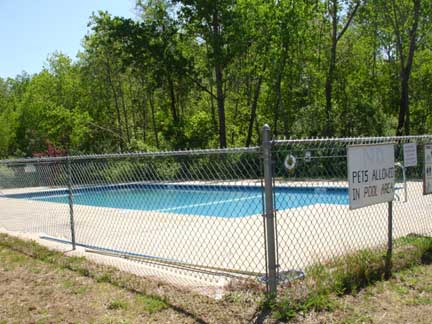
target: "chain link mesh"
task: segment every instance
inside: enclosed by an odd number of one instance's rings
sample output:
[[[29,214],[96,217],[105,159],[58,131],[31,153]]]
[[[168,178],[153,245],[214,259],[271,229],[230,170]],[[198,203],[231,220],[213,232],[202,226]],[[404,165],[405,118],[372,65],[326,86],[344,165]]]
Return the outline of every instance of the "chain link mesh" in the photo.
[[[154,275],[177,283],[202,281],[224,283],[226,278],[264,278],[268,269],[268,258],[266,230],[264,221],[263,152],[259,147],[247,148],[85,156],[12,160],[0,161],[0,226],[9,231],[33,233],[45,239],[71,244],[71,223],[73,219],[76,245],[106,258],[115,266],[145,275]],[[403,162],[403,143],[417,143],[418,166],[406,168],[406,192],[401,168],[396,169],[396,193],[393,207],[395,239],[409,234],[430,235],[432,231],[432,195],[423,195],[423,145],[432,142],[432,135],[406,137],[290,140],[276,140],[271,143],[273,170],[273,200],[276,218],[275,233],[278,273],[289,272],[301,273],[310,265],[361,249],[384,246],[387,241],[387,203],[350,211],[348,206],[347,159],[347,146],[357,144],[395,143],[395,162]]]
[[[0,226],[12,231],[31,232],[67,241],[71,240],[68,193],[68,163],[70,163],[70,183],[72,195],[75,233],[77,245],[108,255],[128,257],[145,264],[155,270],[150,274],[160,274],[161,270],[208,280],[217,280],[220,276],[257,276],[265,273],[265,252],[262,221],[262,163],[259,148],[112,155],[85,157],[54,158],[7,161],[0,163],[0,184],[2,192]]]
[[[313,264],[325,262],[335,257],[353,252],[360,249],[384,247],[387,241],[388,204],[383,203],[355,210],[349,210],[347,171],[347,149],[348,145],[391,143],[395,144],[395,163],[403,163],[403,143],[417,143],[418,166],[406,168],[406,182],[407,188],[405,192],[401,166],[396,169],[395,200],[393,204],[393,239],[410,234],[426,235],[432,233],[432,195],[423,195],[424,144],[432,142],[432,136],[410,136],[402,137],[329,139],[293,140],[277,140],[273,142],[274,179],[276,196],[279,272],[303,271]],[[405,203],[405,193],[408,199]]]

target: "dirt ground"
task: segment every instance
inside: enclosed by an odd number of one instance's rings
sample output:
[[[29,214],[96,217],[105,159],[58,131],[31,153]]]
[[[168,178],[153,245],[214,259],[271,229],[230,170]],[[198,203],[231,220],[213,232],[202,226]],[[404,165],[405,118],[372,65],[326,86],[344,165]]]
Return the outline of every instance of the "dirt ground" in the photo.
[[[0,240],[0,324],[13,323],[182,323],[275,323],[271,316],[257,313],[259,299],[246,293],[231,293],[221,300],[216,300],[172,287],[153,283],[141,277],[132,286],[140,289],[126,289],[108,280],[110,273],[105,276],[103,270],[91,269],[98,266],[90,263],[90,273],[70,270],[57,261],[50,260],[51,251],[42,258],[28,252],[36,246],[18,239],[3,235]],[[395,274],[391,280],[377,283],[364,289],[360,293],[339,298],[334,297],[331,311],[316,313],[311,313],[295,318],[292,322],[301,323],[432,323],[432,265],[422,265]],[[67,258],[57,252],[52,252],[55,258]],[[98,277],[90,274],[98,270]],[[89,262],[84,259],[85,266]]]
[[[303,323],[426,323],[432,323],[432,265],[422,265],[397,273],[390,281],[379,282],[372,286],[366,288],[354,296],[349,295],[342,298],[335,299],[334,304],[334,308],[331,312],[315,313],[311,313],[304,317],[297,318],[294,322]]]
[[[241,298],[235,299],[235,295],[231,295],[229,300],[216,300],[203,296],[178,290],[173,287],[160,286],[160,294],[149,286],[148,292],[144,293],[122,288],[107,282],[102,275],[97,280],[90,276],[74,271],[69,270],[56,264],[40,260],[29,256],[19,251],[0,244],[0,324],[9,323],[150,323],[245,323],[250,322],[254,315],[256,303],[246,302]]]

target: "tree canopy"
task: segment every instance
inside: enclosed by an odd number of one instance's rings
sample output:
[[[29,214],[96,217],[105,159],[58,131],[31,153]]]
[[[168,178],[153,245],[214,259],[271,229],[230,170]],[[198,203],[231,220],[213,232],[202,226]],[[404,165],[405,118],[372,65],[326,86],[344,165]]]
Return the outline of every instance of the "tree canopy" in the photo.
[[[0,79],[0,156],[31,156],[51,145],[74,154],[124,151],[243,146],[257,145],[260,141],[260,129],[263,123],[269,123],[274,135],[290,137],[320,136],[405,135],[432,132],[432,2],[428,0],[289,0],[279,1],[257,0],[137,0],[136,5],[137,19],[111,16],[108,12],[94,13],[89,20],[89,33],[83,37],[83,47],[75,61],[59,52],[51,54],[42,71],[34,75],[22,74],[14,78]]]

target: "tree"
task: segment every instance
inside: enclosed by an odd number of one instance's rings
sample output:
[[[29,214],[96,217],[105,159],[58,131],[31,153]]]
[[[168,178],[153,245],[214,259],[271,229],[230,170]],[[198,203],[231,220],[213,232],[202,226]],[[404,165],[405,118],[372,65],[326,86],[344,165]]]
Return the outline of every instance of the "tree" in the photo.
[[[337,52],[337,45],[349,27],[361,4],[360,0],[356,0],[348,3],[345,8],[341,5],[341,1],[337,0],[329,0],[326,5],[331,25],[331,41],[329,62],[325,85],[325,94],[326,102],[325,106],[326,118],[326,125],[325,134],[329,136],[333,135],[334,131],[332,111],[332,95],[334,78],[334,74],[336,66]],[[342,27],[340,30],[340,22],[343,21]]]
[[[244,50],[244,45],[239,37],[240,26],[240,22],[235,1],[231,0],[211,1],[213,0],[183,0],[177,2],[181,5],[180,10],[181,16],[188,31],[204,41],[209,50],[207,53],[209,62],[213,65],[216,89],[216,98],[218,110],[219,134],[219,144],[221,148],[227,147],[226,130],[226,123],[225,108],[226,92],[224,86],[227,77],[225,72],[234,57]],[[213,95],[212,91],[205,90]]]
[[[83,49],[75,60],[57,52],[50,55],[42,71],[33,75],[26,74],[0,81],[0,156],[31,156],[34,151],[46,151],[47,142],[75,153],[103,153],[117,151],[218,147],[260,144],[261,124],[270,123],[275,136],[349,136],[423,133],[432,132],[432,2],[423,0],[326,0],[321,1],[299,0],[272,1],[262,0],[138,0],[136,19],[113,16],[106,12],[99,12],[90,18],[89,31],[83,41]]]
[[[421,0],[391,0],[389,1],[380,1],[379,4],[385,18],[386,25],[390,27],[393,35],[392,40],[393,49],[398,59],[399,63],[400,95],[399,104],[398,123],[396,133],[399,136],[403,134],[410,135],[409,87],[409,83],[416,50],[420,39],[419,30],[420,21],[429,19],[428,15],[424,10],[426,7]]]

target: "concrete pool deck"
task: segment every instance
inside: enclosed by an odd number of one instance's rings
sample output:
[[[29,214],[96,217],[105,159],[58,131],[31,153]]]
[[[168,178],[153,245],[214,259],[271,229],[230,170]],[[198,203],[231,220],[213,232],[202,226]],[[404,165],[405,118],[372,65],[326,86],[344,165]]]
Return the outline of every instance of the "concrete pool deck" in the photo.
[[[82,244],[164,258],[165,262],[136,262],[116,257],[86,252],[81,246],[73,254],[83,255],[99,262],[105,263],[136,274],[190,287],[208,294],[217,296],[233,277],[243,277],[239,272],[265,273],[265,261],[263,217],[259,215],[236,218],[207,217],[147,211],[76,205],[74,209],[76,241]],[[362,248],[378,246],[386,243],[387,233],[387,204],[380,204],[352,211],[345,205],[316,204],[277,211],[278,246],[280,270],[303,270],[311,264]],[[33,239],[47,246],[65,251],[70,249],[70,245],[40,238],[46,236],[70,240],[69,208],[67,204],[11,198],[0,198],[0,227],[6,232]],[[432,195],[423,197],[421,181],[409,181],[408,186],[408,202],[394,201],[394,238],[412,233],[421,234],[432,234]],[[298,187],[304,186],[317,187],[321,186],[346,187],[346,182],[326,182],[290,182],[289,186]],[[44,187],[1,190],[5,194],[64,189]],[[212,184],[260,186],[260,179],[250,181],[219,183],[209,182],[199,184]],[[196,266],[193,270],[188,267],[179,265],[176,261]],[[276,186],[289,184],[277,180]]]

